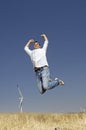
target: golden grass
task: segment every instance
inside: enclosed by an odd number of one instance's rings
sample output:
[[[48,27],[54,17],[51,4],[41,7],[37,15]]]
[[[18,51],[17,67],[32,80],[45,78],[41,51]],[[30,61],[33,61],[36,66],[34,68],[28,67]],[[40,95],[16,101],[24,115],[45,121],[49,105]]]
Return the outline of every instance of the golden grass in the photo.
[[[56,127],[57,129],[58,130],[86,130],[86,113],[70,113],[64,114],[66,113],[57,114],[51,113],[53,114],[49,113],[0,113],[0,130],[55,130]]]

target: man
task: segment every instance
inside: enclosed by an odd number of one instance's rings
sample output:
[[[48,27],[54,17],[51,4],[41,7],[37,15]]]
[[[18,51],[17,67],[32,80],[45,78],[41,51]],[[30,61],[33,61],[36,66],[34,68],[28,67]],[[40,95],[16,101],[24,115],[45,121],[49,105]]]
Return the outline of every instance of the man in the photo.
[[[59,85],[64,85],[64,82],[61,80],[57,78],[56,77],[53,81],[50,77],[50,74],[49,67],[46,55],[46,53],[48,45],[48,39],[46,35],[44,34],[41,35],[41,36],[44,40],[44,44],[42,48],[39,42],[34,40],[35,39],[30,39],[25,46],[24,49],[29,56],[30,56],[33,66],[34,70],[36,74],[38,88],[40,93],[42,94],[46,92],[47,90],[52,89]],[[34,44],[34,49],[32,50],[30,49],[30,45],[33,44]]]

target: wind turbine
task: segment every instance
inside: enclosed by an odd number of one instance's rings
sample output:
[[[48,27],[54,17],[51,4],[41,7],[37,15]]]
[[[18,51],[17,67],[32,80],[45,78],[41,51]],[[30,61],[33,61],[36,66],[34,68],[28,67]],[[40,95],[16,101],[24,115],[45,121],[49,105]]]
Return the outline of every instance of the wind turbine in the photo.
[[[17,86],[17,87],[19,95],[19,102],[20,100],[19,105],[20,112],[23,112],[22,108],[23,104],[23,100],[24,100],[22,93],[18,85]]]

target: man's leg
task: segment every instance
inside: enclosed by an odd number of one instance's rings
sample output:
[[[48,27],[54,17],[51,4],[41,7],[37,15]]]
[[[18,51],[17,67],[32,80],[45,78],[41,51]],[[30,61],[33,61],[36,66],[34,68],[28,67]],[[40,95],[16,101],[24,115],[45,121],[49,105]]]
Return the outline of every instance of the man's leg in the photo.
[[[41,76],[41,72],[39,71],[37,72],[36,73],[37,85],[40,93],[42,94],[46,91],[43,87],[42,77]]]
[[[49,67],[44,67],[42,72],[42,76],[43,88],[47,90],[52,89],[59,85],[59,80],[50,80],[50,74]]]

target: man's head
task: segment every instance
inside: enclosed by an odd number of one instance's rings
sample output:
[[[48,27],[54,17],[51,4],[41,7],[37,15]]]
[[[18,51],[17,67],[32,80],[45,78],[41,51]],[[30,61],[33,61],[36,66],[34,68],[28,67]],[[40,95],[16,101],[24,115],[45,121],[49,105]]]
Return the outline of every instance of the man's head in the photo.
[[[35,41],[34,44],[34,49],[37,49],[41,47],[39,42],[37,41]]]

